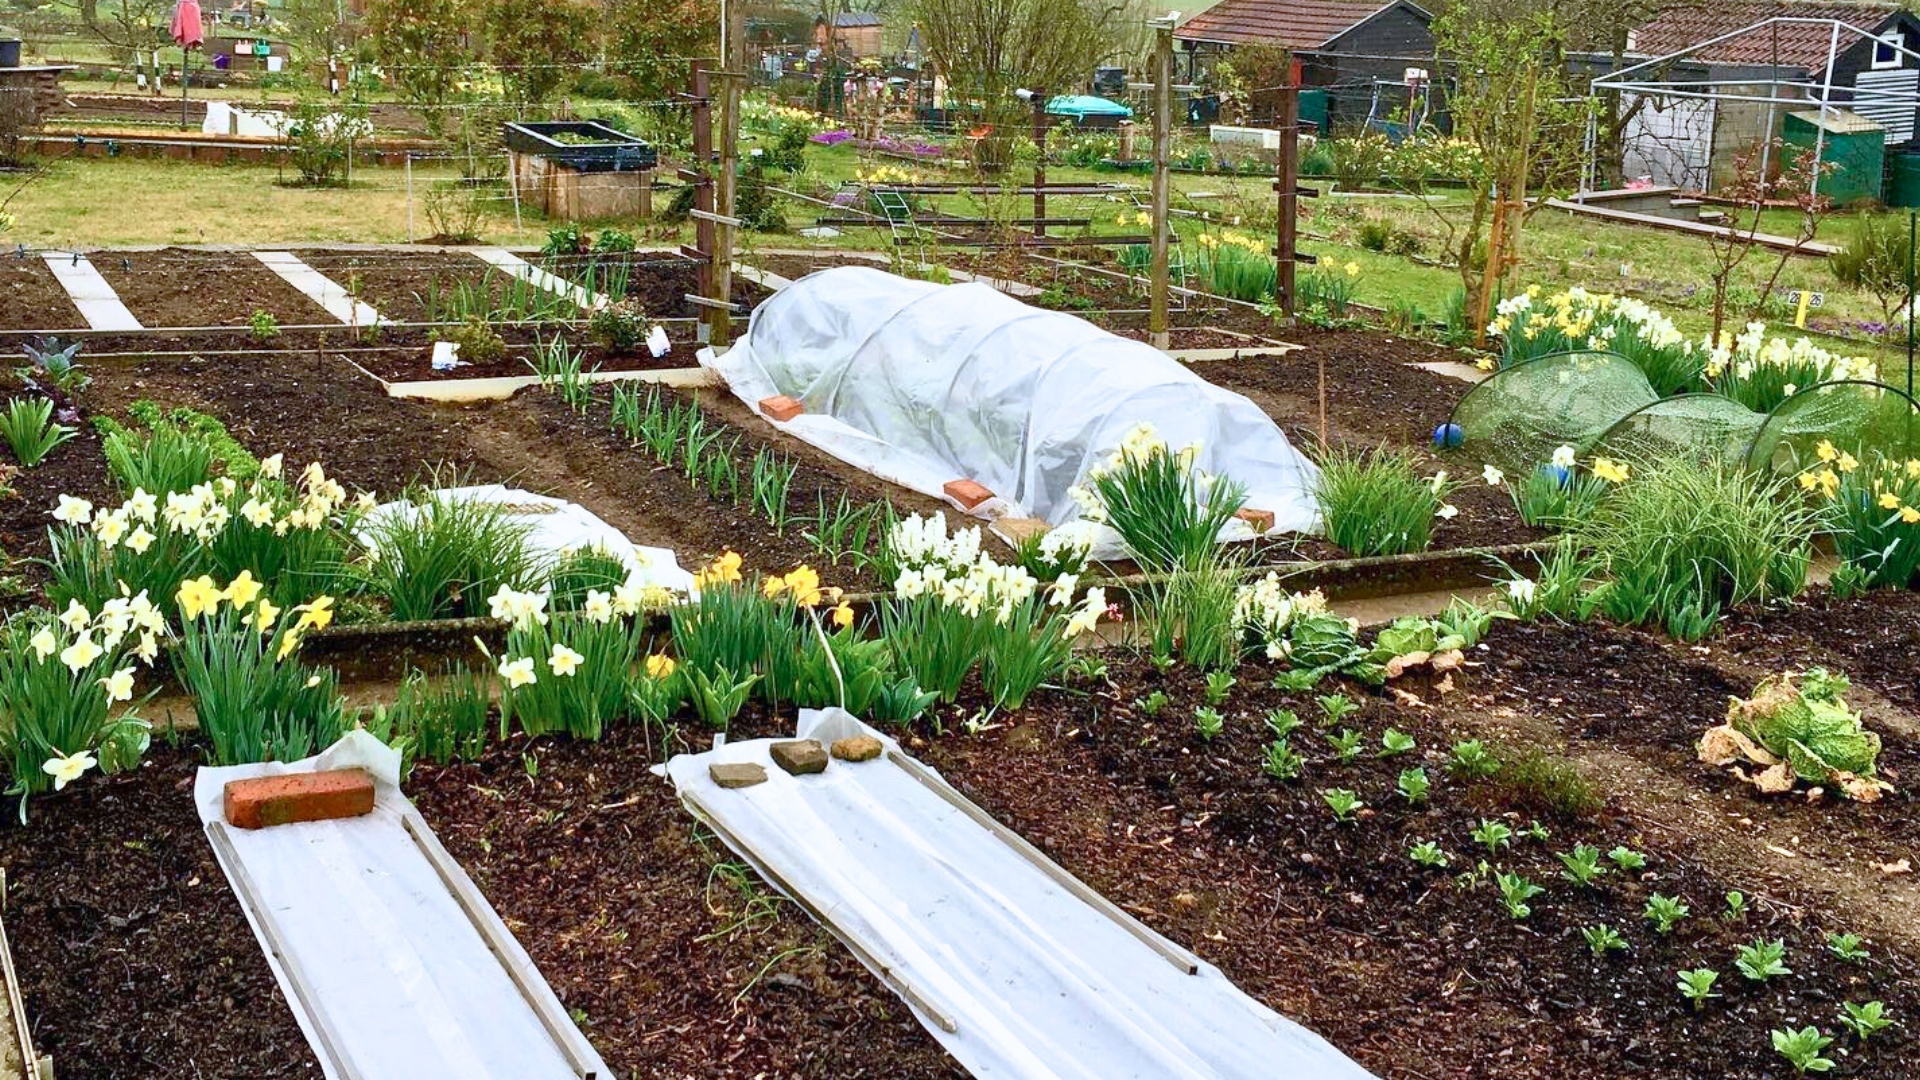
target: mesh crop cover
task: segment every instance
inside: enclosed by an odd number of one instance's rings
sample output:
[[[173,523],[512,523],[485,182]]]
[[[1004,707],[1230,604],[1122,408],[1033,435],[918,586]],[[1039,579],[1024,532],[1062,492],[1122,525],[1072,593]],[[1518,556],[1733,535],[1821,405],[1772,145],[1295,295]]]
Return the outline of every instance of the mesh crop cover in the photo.
[[[1591,448],[1596,455],[1635,461],[1682,458],[1703,462],[1721,460],[1733,462],[1744,461],[1751,443],[1767,419],[1766,414],[1757,413],[1738,402],[1717,394],[1695,393],[1661,399],[1632,412],[1612,426]]]
[[[723,355],[701,354],[750,408],[777,394],[798,399],[806,411],[778,427],[867,472],[939,499],[950,480],[972,479],[995,495],[972,512],[983,516],[1028,515],[1058,526],[1081,515],[1068,490],[1111,454],[1134,425],[1149,422],[1172,448],[1199,443],[1198,467],[1246,485],[1249,507],[1274,512],[1277,531],[1307,531],[1316,527],[1315,470],[1260,408],[1241,396],[1214,386],[1155,348],[1102,330],[1075,316],[1030,307],[983,284],[937,285],[859,266],[816,272],[780,290],[754,312],[747,335]]]
[[[1749,467],[1789,474],[1801,471],[1816,461],[1817,448],[1823,440],[1863,458],[1870,449],[1898,459],[1920,458],[1920,415],[1912,398],[1892,387],[1870,381],[1837,381],[1809,387],[1788,398],[1773,410],[1752,441],[1747,458]]]
[[[1641,369],[1630,360],[1610,352],[1572,352],[1547,355],[1502,369],[1471,389],[1454,408],[1453,422],[1461,428],[1466,453],[1522,476],[1549,460],[1558,446],[1569,445],[1585,457],[1604,434],[1625,416],[1659,399]]]

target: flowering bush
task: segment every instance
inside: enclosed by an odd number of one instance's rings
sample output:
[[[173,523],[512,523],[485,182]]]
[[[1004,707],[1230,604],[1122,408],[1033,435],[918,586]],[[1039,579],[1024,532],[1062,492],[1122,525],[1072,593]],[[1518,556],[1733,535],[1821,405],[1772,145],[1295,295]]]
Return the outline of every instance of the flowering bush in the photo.
[[[1797,482],[1820,502],[1824,527],[1833,536],[1837,552],[1844,561],[1861,569],[1867,586],[1903,588],[1920,584],[1920,473],[1920,459],[1901,460],[1871,452],[1864,463],[1825,440],[1816,448],[1820,463],[1800,473]]]
[[[1082,506],[1086,519],[1112,527],[1141,566],[1158,571],[1197,565],[1211,555],[1220,532],[1245,504],[1246,488],[1229,478],[1212,476],[1194,465],[1201,447],[1197,442],[1176,451],[1169,447],[1151,424],[1141,424],[1130,430],[1106,462],[1089,470],[1084,482],[1070,489],[1070,496]]]
[[[97,765],[108,773],[135,766],[148,744],[149,725],[128,710],[114,716],[115,706],[132,700],[138,664],[153,662],[167,628],[165,620],[144,593],[115,598],[95,611],[71,602],[59,616],[41,609],[16,615],[0,629],[0,749],[10,776],[9,794],[20,794],[23,818],[27,796],[52,788],[59,790]]]

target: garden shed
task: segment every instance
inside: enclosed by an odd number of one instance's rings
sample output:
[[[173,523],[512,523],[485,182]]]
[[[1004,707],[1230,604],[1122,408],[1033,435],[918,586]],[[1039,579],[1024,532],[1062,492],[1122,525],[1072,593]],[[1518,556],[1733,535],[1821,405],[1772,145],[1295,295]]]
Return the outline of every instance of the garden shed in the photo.
[[[826,52],[831,44],[833,52],[844,57],[861,58],[880,55],[883,50],[882,40],[884,24],[880,16],[870,12],[840,12],[832,16],[832,28],[830,37],[826,17],[820,16],[814,20],[814,45]]]
[[[1223,0],[1178,28],[1175,33],[1197,76],[1214,61],[1238,48],[1257,46],[1285,48],[1291,53],[1293,81],[1301,86],[1326,90],[1328,122],[1365,119],[1371,106],[1376,82],[1404,83],[1409,69],[1431,69],[1434,54],[1433,15],[1408,0]]]
[[[1781,139],[1792,155],[1819,153],[1819,160],[1832,168],[1821,181],[1823,191],[1837,204],[1847,205],[1865,200],[1880,200],[1885,158],[1884,128],[1878,123],[1851,110],[1833,110],[1824,115],[1817,109],[1789,112],[1784,118]]]

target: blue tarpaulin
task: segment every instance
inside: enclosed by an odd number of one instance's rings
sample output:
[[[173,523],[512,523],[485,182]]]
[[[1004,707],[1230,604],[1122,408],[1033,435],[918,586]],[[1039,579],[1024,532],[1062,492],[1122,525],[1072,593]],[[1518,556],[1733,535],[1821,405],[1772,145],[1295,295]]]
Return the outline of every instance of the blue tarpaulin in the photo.
[[[1065,95],[1052,98],[1048,103],[1046,111],[1050,114],[1067,116],[1080,119],[1092,116],[1112,116],[1128,118],[1133,115],[1132,110],[1124,105],[1102,97],[1087,95]]]

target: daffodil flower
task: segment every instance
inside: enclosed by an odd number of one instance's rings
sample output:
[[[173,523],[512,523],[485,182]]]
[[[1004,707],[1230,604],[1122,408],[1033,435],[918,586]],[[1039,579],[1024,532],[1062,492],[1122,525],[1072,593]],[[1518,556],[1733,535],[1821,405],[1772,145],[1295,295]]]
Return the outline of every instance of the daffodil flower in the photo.
[[[564,677],[573,675],[585,658],[582,654],[561,643],[554,643],[548,661],[548,666],[556,676]]]
[[[530,656],[516,660],[503,661],[499,669],[499,674],[507,682],[509,689],[515,689],[535,683],[537,679],[534,670],[534,661]]]
[[[1880,506],[1884,509],[1893,510],[1899,509],[1902,504],[1902,501],[1897,493],[1887,492],[1881,495],[1878,501]]]
[[[155,538],[145,525],[138,525],[125,540],[125,546],[137,554],[145,554]]]
[[[1482,475],[1486,485],[1497,487],[1503,484],[1505,479],[1503,472],[1491,463],[1484,466]]]
[[[654,679],[663,679],[672,675],[676,669],[676,663],[672,658],[664,654],[650,654],[645,661],[645,671],[648,677]]]
[[[271,629],[280,614],[280,609],[274,605],[269,598],[261,598],[257,606],[252,620],[256,630],[263,633]]]
[[[1601,457],[1594,460],[1592,470],[1596,476],[1611,483],[1623,483],[1629,478],[1630,470],[1626,464],[1615,461],[1609,458]]]
[[[262,586],[253,576],[250,570],[243,569],[230,583],[223,595],[237,608],[243,608],[252,604],[262,590]]]
[[[604,624],[610,622],[615,615],[611,597],[604,591],[590,588],[582,607],[583,614],[592,622]]]
[[[1532,603],[1537,593],[1537,584],[1534,580],[1517,578],[1506,583],[1505,590],[1515,603],[1524,606]]]
[[[59,649],[57,639],[48,627],[42,626],[29,640],[29,644],[36,654],[37,660],[44,661]]]
[[[57,521],[76,526],[85,524],[91,519],[93,504],[87,500],[78,498],[62,493],[58,498],[58,503],[52,515]]]
[[[851,626],[854,621],[854,612],[851,606],[843,601],[832,610],[832,623],[838,629],[844,629]]]
[[[84,630],[92,621],[92,617],[87,608],[76,599],[70,599],[69,604],[65,610],[57,619],[72,633],[78,633]]]
[[[182,582],[176,595],[176,601],[185,620],[193,620],[217,610],[223,596],[209,575],[203,575],[198,578]]]
[[[67,756],[50,758],[42,766],[42,771],[52,777],[55,791],[59,791],[82,775],[98,763],[93,753],[83,750]]]
[[[277,453],[261,460],[259,464],[259,475],[264,478],[275,479],[282,475],[284,463],[284,454]]]
[[[1570,469],[1576,464],[1576,454],[1574,448],[1569,445],[1561,445],[1554,452],[1551,458],[1551,464],[1562,469]]]
[[[93,641],[90,634],[84,634],[71,645],[60,652],[60,659],[75,675],[86,669],[104,653],[101,647]]]
[[[1444,503],[1436,510],[1436,516],[1444,520],[1450,520],[1458,515],[1459,511],[1457,507],[1449,503]]]
[[[128,667],[114,672],[110,675],[99,680],[99,684],[105,689],[110,702],[124,702],[131,699],[134,687],[134,668]]]

